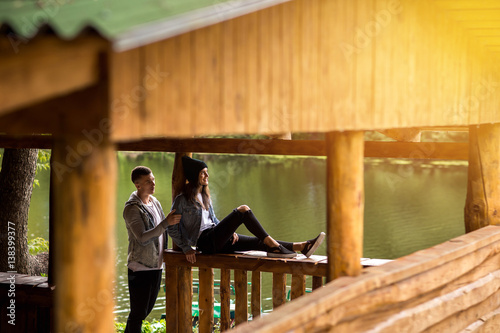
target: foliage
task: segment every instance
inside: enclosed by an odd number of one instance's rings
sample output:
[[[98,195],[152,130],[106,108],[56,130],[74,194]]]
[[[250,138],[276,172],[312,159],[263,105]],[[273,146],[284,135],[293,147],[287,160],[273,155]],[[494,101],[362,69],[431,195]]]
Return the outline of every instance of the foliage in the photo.
[[[38,237],[28,241],[28,245],[29,253],[32,255],[37,255],[38,253],[47,252],[49,251],[49,242],[41,237]]]
[[[50,161],[51,151],[47,149],[39,149],[38,152],[38,157],[36,165],[36,173],[40,170],[48,170],[50,167]],[[36,179],[35,178],[33,186],[36,187],[36,186],[40,186],[39,181],[40,180]]]
[[[141,333],[166,333],[166,323],[164,318],[160,320],[153,320],[151,323],[147,321],[143,321]],[[116,333],[122,333],[125,331],[126,323],[115,322],[115,329]],[[214,333],[220,333],[219,323],[217,323],[214,328]],[[193,329],[193,333],[198,333],[198,324]]]
[[[166,323],[164,319],[159,320],[161,321],[155,320],[151,321],[153,322],[143,321],[141,333],[166,333]],[[126,323],[121,323],[115,322],[115,329],[116,333],[122,333],[125,331]]]

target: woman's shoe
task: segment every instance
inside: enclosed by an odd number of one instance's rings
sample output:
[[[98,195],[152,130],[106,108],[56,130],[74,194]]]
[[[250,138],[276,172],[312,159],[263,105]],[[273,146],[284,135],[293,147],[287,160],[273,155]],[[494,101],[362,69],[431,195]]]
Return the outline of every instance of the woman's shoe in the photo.
[[[268,247],[267,254],[268,257],[275,258],[293,258],[297,256],[296,252],[291,251],[287,249],[280,244],[279,246],[275,247]]]
[[[303,250],[300,252],[303,254],[308,258],[313,254],[322,243],[325,237],[325,233],[321,232],[315,239],[309,240],[307,241],[305,246]]]

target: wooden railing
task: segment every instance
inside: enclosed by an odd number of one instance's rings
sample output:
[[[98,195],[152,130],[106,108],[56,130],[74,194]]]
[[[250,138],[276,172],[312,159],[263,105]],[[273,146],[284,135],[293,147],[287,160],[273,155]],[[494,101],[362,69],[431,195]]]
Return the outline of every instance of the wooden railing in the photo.
[[[246,322],[250,313],[254,319],[261,315],[261,272],[269,272],[273,274],[272,296],[274,309],[286,303],[286,275],[291,273],[291,299],[295,299],[305,294],[306,290],[306,276],[312,276],[312,289],[317,289],[323,285],[323,279],[326,275],[326,257],[315,256],[314,259],[298,259],[288,260],[238,254],[219,254],[215,255],[197,254],[196,263],[192,265],[187,261],[184,254],[171,250],[166,250],[164,256],[166,267],[166,302],[167,332],[191,332],[192,328],[191,308],[192,304],[192,267],[199,267],[199,333],[211,332],[214,325],[214,269],[220,269],[220,288],[221,310],[220,326],[222,331],[229,329],[231,321],[230,316],[230,299],[231,291],[230,282],[231,270],[234,271],[235,308],[234,313],[234,319],[236,325]],[[250,312],[248,310],[248,283],[247,272],[251,272],[251,301]]]
[[[219,254],[215,255],[197,254],[195,264],[190,264],[181,252],[166,250],[164,254],[164,259],[166,267],[165,279],[166,285],[166,312],[167,332],[192,332],[192,317],[191,313],[193,290],[192,267],[198,267],[199,282],[198,288],[199,300],[199,333],[212,332],[214,324],[214,269],[220,269],[220,299],[221,303],[220,324],[221,331],[229,329],[231,322],[230,315],[231,293],[230,287],[234,286],[234,323],[238,325],[247,322],[249,315],[254,319],[258,318],[261,313],[261,284],[262,272],[272,273],[272,300],[273,310],[279,307],[287,302],[286,281],[287,274],[291,275],[290,300],[294,300],[306,293],[306,277],[311,276],[312,291],[322,287],[327,273],[327,256],[313,256],[308,259],[304,257],[296,259],[278,259],[245,254]],[[388,260],[362,258],[360,263],[365,267],[382,265]],[[248,305],[248,288],[249,284],[251,296],[250,307]],[[230,281],[231,271],[234,271],[234,282],[232,286]],[[248,272],[252,274],[248,284]]]
[[[428,249],[422,250],[379,267],[367,268],[359,277],[341,277],[325,285],[322,289],[281,307],[269,315],[236,327],[234,332],[340,332],[448,332],[500,332],[500,226],[488,226]]]

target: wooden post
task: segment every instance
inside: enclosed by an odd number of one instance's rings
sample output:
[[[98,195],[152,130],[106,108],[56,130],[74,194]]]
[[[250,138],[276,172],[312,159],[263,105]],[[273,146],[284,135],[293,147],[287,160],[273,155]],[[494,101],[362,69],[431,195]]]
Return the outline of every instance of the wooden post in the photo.
[[[230,286],[230,269],[221,269],[220,293],[221,301],[221,309],[220,326],[220,330],[223,331],[229,330],[230,326],[230,297],[231,293]]]
[[[275,309],[284,304],[285,304],[286,300],[286,274],[280,273],[273,273],[273,287],[272,291],[273,299],[273,309]]]
[[[321,276],[313,276],[312,281],[312,289],[314,290],[322,287],[323,285],[323,277]]]
[[[68,135],[55,139],[52,154],[52,185],[55,247],[51,248],[54,253],[56,277],[55,302],[54,306],[56,322],[55,332],[112,332],[114,328],[114,298],[113,293],[115,274],[115,206],[116,158],[113,145],[104,137],[98,145],[91,144],[88,137],[81,135]]]
[[[469,159],[468,176],[467,195],[464,215],[466,232],[470,232],[488,225],[500,225],[500,124],[487,124],[489,125],[470,126],[469,135]]]
[[[192,330],[192,271],[191,267],[178,267],[178,310],[178,329],[180,333],[189,332],[193,331]]]
[[[56,175],[53,168],[50,168],[50,176],[49,199],[49,252],[48,275],[48,285],[52,288],[55,284],[54,264],[55,260],[55,250],[51,252],[51,249],[55,249],[55,230],[54,226],[55,222],[54,219],[55,207],[54,192],[55,183],[54,185]],[[52,164],[54,154],[51,154],[50,160],[50,164]]]
[[[166,332],[178,332],[178,301],[179,297],[178,292],[178,271],[177,266],[165,265],[165,279],[166,291],[165,295],[166,317]]]
[[[175,157],[172,175],[172,203],[175,198],[178,195],[182,192],[186,179],[183,172],[182,163],[182,156],[187,156],[191,157],[193,153],[175,153]],[[177,251],[181,251],[180,247],[172,241],[172,249]]]
[[[199,332],[202,333],[208,332],[208,333],[212,332],[214,325],[214,273],[213,268],[199,268]]]
[[[177,307],[177,317],[176,326],[179,332],[190,332],[192,324],[192,311],[191,307],[192,297],[192,269],[189,267],[178,267],[177,271],[178,275],[176,280],[177,284],[177,294],[178,298]],[[192,155],[189,153],[176,153],[172,175],[172,202],[177,195],[181,193],[185,182],[185,177],[183,171],[181,158],[185,155],[190,156]],[[172,241],[172,250],[181,251],[180,247]],[[170,325],[174,326],[174,322]],[[167,306],[167,313],[168,311],[168,304]]]
[[[252,273],[251,296],[251,308],[252,320],[254,320],[261,315],[261,272],[259,271],[253,271]]]
[[[341,276],[355,276],[361,274],[361,267],[360,260],[362,256],[363,234],[364,192],[364,178],[363,169],[364,146],[363,131],[348,131],[346,132],[331,132],[326,134],[327,166],[327,238],[328,270],[327,277],[329,281]]]
[[[235,321],[236,325],[240,324],[248,320],[248,306],[247,301],[248,303],[247,294],[247,271],[241,270],[234,270],[234,279],[236,299],[235,306]]]
[[[299,297],[304,295],[306,291],[306,276],[304,275],[294,275],[296,274],[292,275],[291,294],[291,300],[293,300]]]
[[[193,153],[175,153],[175,158],[172,175],[172,201],[174,200],[176,196],[182,192],[186,179],[183,172],[182,163],[182,156],[187,156],[191,157]]]

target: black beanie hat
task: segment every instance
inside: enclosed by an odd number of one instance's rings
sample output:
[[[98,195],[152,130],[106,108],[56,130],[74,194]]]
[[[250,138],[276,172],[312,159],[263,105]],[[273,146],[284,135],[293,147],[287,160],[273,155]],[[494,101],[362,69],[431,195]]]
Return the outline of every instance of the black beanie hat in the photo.
[[[184,174],[186,178],[190,183],[197,184],[200,171],[207,167],[206,163],[200,160],[190,158],[190,157],[186,156],[182,156],[182,162]]]

